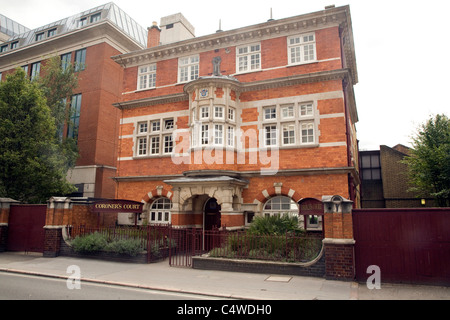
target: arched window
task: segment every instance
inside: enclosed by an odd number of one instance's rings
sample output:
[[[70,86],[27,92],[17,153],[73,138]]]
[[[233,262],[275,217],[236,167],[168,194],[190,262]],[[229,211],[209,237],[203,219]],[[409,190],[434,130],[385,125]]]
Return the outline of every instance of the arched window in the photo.
[[[285,196],[277,196],[267,201],[265,205],[264,204],[263,215],[266,216],[278,215],[281,216],[287,213],[291,217],[293,216],[298,217],[299,209],[298,204],[290,198]]]
[[[149,219],[151,224],[167,224],[171,223],[171,217],[172,203],[170,199],[166,198],[159,198],[152,203],[150,207],[150,214]]]

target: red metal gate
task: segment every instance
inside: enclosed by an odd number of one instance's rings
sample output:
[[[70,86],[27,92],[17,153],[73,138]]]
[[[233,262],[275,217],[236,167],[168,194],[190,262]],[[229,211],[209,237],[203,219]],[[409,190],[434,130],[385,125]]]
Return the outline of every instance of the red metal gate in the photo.
[[[353,217],[354,235],[355,241],[356,279],[364,283],[372,273],[367,274],[367,268],[372,265],[380,267],[382,282],[396,282],[438,285],[450,285],[450,209],[435,209],[375,209],[353,210]]]
[[[169,238],[176,243],[176,246],[171,247],[169,251],[169,265],[175,267],[192,267],[192,257],[198,255],[202,253],[203,239],[203,233],[201,229],[181,229],[171,228]]]
[[[8,228],[7,251],[14,251],[37,252],[43,253],[44,249],[44,229],[46,218],[46,205],[12,205],[10,209]]]

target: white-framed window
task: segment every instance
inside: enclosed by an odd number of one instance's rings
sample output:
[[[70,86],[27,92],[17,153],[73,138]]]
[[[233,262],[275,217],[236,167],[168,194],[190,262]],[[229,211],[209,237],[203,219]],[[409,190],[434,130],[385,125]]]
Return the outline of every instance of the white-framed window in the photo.
[[[166,198],[159,198],[152,203],[150,207],[149,218],[151,224],[164,223],[170,223],[171,221],[171,217],[172,203],[170,199]]]
[[[151,137],[150,148],[150,154],[153,155],[158,155],[160,151],[160,137],[158,136],[153,136]]]
[[[234,147],[235,143],[235,128],[232,126],[228,126],[227,129],[227,146],[230,147]]]
[[[300,115],[301,117],[312,116],[314,115],[313,110],[314,110],[313,105],[312,103],[305,103],[300,105]]]
[[[281,118],[283,119],[287,119],[294,118],[294,106],[293,104],[291,105],[285,105],[281,106]]]
[[[321,220],[322,222],[322,218],[321,216],[313,215],[309,215],[305,217],[306,219],[306,227],[307,229],[311,229],[318,230],[320,226]]]
[[[138,138],[138,156],[142,156],[147,155],[147,137],[142,137]]]
[[[277,119],[276,106],[272,106],[270,107],[265,107],[264,110],[264,120],[268,121]]]
[[[169,130],[173,130],[174,128],[174,119],[165,119],[164,122],[164,129],[165,131]]]
[[[199,76],[199,55],[194,55],[194,56],[179,58],[178,65],[178,81],[179,83],[191,81],[196,80]]]
[[[289,197],[283,196],[278,196],[272,198],[265,203],[263,210],[263,216],[273,216],[275,215],[282,216],[286,214],[292,217],[298,217],[299,209],[298,204],[293,200]]]
[[[205,124],[201,125],[201,144],[204,145],[208,145],[209,143],[209,126],[208,124]]]
[[[200,113],[200,119],[209,119],[209,111],[210,107],[208,106],[204,107],[201,107],[200,111],[201,115]]]
[[[253,44],[238,47],[236,51],[237,56],[236,61],[237,59],[237,73],[241,73],[254,71],[261,70],[261,43]]]
[[[224,107],[220,106],[214,106],[214,118],[217,119],[224,119]]]
[[[301,128],[301,144],[313,144],[315,141],[315,136],[314,131],[315,133],[314,126],[314,122],[303,122],[300,124]]]
[[[221,124],[215,124],[214,127],[214,144],[217,145],[223,145],[223,125]]]
[[[160,120],[155,120],[157,121],[151,121],[151,132],[159,132],[161,129],[161,124]]]
[[[277,137],[277,125],[266,125],[264,128],[264,138],[265,146],[276,146],[278,138]]]
[[[139,134],[143,134],[148,132],[148,123],[146,122],[140,122],[142,123],[138,123],[138,129],[137,133]]]
[[[168,154],[172,153],[173,149],[173,139],[172,135],[165,135],[163,138],[163,142],[164,144],[163,149],[164,147],[163,152],[164,154]]]
[[[283,141],[283,145],[294,145],[295,143],[295,124],[293,123],[289,123],[287,124],[283,124],[282,127]]]
[[[143,66],[139,67],[138,72],[138,90],[143,90],[153,88],[157,87],[156,86],[156,72],[157,68],[155,63],[151,65]]]
[[[175,128],[175,120],[172,118],[168,119],[163,119],[146,121],[136,122],[136,149],[135,154],[137,157],[144,156],[148,156],[167,155],[172,153],[174,146],[172,135],[172,133]]]
[[[312,62],[316,61],[316,41],[314,32],[313,33],[305,34],[288,37],[288,53],[289,65],[293,65],[298,64]]]
[[[235,109],[233,108],[228,108],[228,120],[234,122],[235,120]]]

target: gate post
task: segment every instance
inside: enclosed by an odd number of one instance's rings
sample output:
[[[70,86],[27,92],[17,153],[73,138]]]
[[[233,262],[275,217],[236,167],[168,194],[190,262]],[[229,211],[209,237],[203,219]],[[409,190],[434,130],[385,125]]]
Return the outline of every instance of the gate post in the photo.
[[[354,247],[355,241],[353,235],[352,210],[353,202],[336,195],[334,196],[324,196],[322,200],[324,204],[324,238],[323,242],[325,253],[326,279],[354,280],[355,276],[355,260]]]
[[[8,235],[8,225],[9,221],[10,205],[14,203],[19,203],[18,201],[8,198],[0,198],[0,252],[2,252],[6,251]]]
[[[72,207],[71,201],[69,198],[59,197],[53,197],[48,201],[47,208],[46,219],[46,223],[44,227],[45,234],[44,239],[44,248],[43,257],[57,257],[60,251],[62,236],[62,230],[68,223],[68,216]]]

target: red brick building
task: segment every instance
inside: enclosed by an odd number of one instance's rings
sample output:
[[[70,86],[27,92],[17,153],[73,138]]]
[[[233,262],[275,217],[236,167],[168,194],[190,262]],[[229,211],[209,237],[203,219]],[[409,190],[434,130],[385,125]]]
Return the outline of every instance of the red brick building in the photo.
[[[68,175],[69,181],[79,188],[78,196],[111,198],[115,197],[115,183],[112,179],[116,174],[120,111],[111,105],[121,98],[123,69],[110,58],[112,56],[146,48],[147,31],[141,27],[115,4],[110,3],[43,26],[33,30],[28,29],[1,15],[0,28],[0,79],[4,79],[18,67],[22,67],[32,79],[41,73],[48,58],[55,55],[60,55],[64,63],[73,63],[79,73],[79,84],[69,104],[74,112],[72,118],[74,125],[64,128],[62,136],[70,135],[77,138],[80,155],[75,167]]]
[[[338,195],[351,200],[358,208],[358,155],[355,125],[358,119],[353,89],[358,80],[349,6],[331,7],[321,11],[268,22],[229,31],[222,31],[202,37],[193,37],[193,29],[181,14],[163,18],[160,25],[149,28],[149,48],[112,57],[124,70],[123,95],[115,105],[121,114],[119,141],[116,198],[145,201],[143,221],[209,229],[213,227],[242,228],[255,216],[287,213],[305,215],[305,228],[320,231],[322,217],[309,214],[320,211],[323,196]],[[173,37],[181,31],[188,37]],[[307,211],[316,206],[319,210]]]

